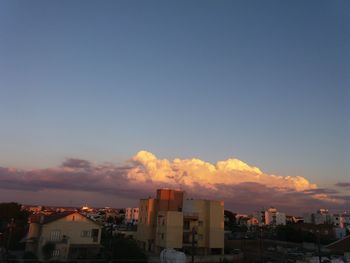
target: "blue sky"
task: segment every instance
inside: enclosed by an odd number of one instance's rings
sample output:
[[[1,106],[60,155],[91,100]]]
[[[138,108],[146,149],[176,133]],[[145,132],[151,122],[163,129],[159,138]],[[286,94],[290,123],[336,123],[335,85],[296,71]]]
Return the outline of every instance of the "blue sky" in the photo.
[[[301,175],[319,184],[330,184],[348,180],[350,152],[350,101],[349,97],[350,77],[350,4],[346,1],[105,1],[11,1],[0,2],[0,165],[24,168],[53,167],[69,156],[100,162],[109,161],[122,162],[143,148],[152,152],[160,158],[188,158],[197,157],[211,162],[236,157],[267,172],[282,175]]]

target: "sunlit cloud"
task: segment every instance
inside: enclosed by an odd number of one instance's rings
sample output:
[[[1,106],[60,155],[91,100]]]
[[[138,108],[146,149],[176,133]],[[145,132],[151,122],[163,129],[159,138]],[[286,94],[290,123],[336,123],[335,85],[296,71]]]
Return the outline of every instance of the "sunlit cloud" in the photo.
[[[223,199],[228,207],[235,210],[252,210],[272,205],[290,211],[300,211],[322,206],[332,206],[340,208],[348,203],[349,199],[344,196],[337,196],[338,192],[332,189],[320,188],[314,183],[301,176],[281,176],[264,173],[262,169],[248,164],[238,159],[232,158],[218,162],[214,164],[198,159],[178,159],[170,160],[157,158],[152,152],[141,151],[122,165],[117,165],[110,163],[96,164],[87,160],[75,159],[67,159],[57,167],[45,169],[25,170],[10,168],[0,167],[0,188],[34,192],[52,189],[66,191],[81,191],[118,196],[122,198],[137,199],[153,195],[156,188],[164,187],[182,189],[190,196],[211,199]]]
[[[259,168],[249,165],[238,159],[228,159],[224,161],[220,161],[214,164],[197,159],[176,159],[172,161],[165,159],[159,159],[152,153],[145,151],[139,151],[132,159],[134,162],[135,167],[128,172],[128,178],[141,182],[145,182],[149,180],[157,182],[174,184],[180,186],[192,186],[195,184],[211,189],[217,189],[217,185],[235,185],[248,182],[262,184],[269,187],[280,189],[292,189],[296,191],[300,191],[317,188],[316,184],[311,183],[303,177],[299,176],[284,176],[269,175],[262,172]]]

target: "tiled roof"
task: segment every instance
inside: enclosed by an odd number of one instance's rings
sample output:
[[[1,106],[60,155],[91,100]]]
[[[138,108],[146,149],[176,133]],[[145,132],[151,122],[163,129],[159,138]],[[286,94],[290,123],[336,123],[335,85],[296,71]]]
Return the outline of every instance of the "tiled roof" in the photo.
[[[61,219],[75,213],[77,213],[83,216],[96,224],[98,224],[98,223],[82,214],[76,211],[67,211],[63,212],[60,212],[52,214],[47,216],[42,214],[38,214],[34,215],[30,218],[30,222],[34,223],[45,224]]]
[[[350,252],[350,235],[348,236],[347,236],[342,239],[336,241],[326,246],[326,248],[330,249],[330,250],[344,253],[345,252]]]

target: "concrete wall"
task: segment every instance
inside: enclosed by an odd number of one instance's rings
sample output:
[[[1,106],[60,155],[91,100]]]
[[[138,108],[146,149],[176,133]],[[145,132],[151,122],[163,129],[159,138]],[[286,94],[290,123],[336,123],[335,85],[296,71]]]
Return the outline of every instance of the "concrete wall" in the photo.
[[[187,216],[195,218],[197,216],[199,220],[191,220],[190,229],[191,232],[192,227],[195,227],[197,234],[197,247],[202,247],[210,249],[213,248],[224,248],[224,205],[222,201],[202,200],[193,200],[189,199],[184,201],[184,215],[185,221]]]
[[[169,189],[158,189],[157,192],[157,211],[175,211],[180,212],[182,211],[184,192],[182,191],[175,190]]]
[[[155,238],[155,227],[156,221],[155,223],[156,209],[155,211],[156,200],[151,198],[149,199],[141,199],[139,205],[139,217],[136,238],[140,243],[141,241],[141,246],[146,250],[148,251],[152,245],[152,239],[154,242]]]
[[[183,213],[174,211],[159,211],[157,218],[156,241],[156,246],[159,248],[182,248],[183,232]]]

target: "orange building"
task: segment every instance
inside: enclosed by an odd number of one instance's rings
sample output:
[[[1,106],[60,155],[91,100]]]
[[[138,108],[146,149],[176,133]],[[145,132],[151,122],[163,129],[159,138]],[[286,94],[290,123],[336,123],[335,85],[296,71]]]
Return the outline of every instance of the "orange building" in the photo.
[[[156,196],[157,204],[157,211],[176,211],[180,212],[182,211],[184,195],[184,192],[179,190],[165,189],[158,189],[157,192],[157,198]]]

